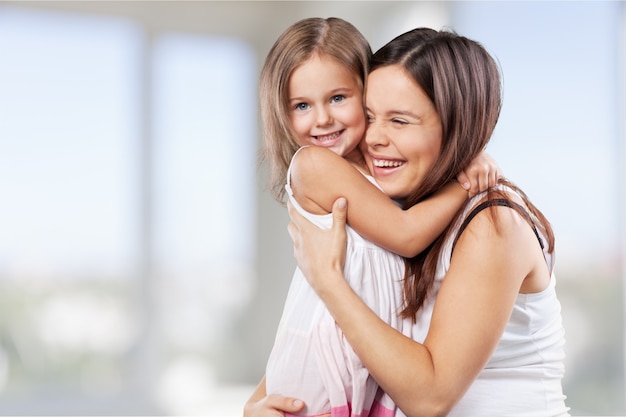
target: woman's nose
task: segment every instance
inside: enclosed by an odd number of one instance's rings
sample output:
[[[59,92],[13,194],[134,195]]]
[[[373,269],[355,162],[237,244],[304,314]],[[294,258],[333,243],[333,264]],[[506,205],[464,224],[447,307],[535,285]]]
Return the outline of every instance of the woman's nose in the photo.
[[[365,135],[365,141],[369,147],[384,146],[390,143],[383,127],[378,124],[372,121],[368,126]]]

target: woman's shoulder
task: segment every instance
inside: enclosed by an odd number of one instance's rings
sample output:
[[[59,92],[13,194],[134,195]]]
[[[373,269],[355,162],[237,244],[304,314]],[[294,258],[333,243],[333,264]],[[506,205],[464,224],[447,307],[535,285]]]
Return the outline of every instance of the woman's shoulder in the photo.
[[[498,184],[488,190],[478,194],[469,200],[461,217],[463,221],[467,223],[475,216],[481,212],[486,211],[493,215],[497,221],[502,215],[502,213],[509,213],[512,211],[516,211],[525,217],[529,214],[529,210],[524,200],[524,195],[518,190],[503,184]],[[500,210],[497,208],[503,208]]]
[[[457,221],[453,243],[453,248],[466,229],[472,229],[472,234],[482,236],[482,239],[508,239],[520,235],[520,228],[528,228],[529,224],[534,230],[534,221],[531,217],[529,210],[524,201],[523,195],[515,189],[504,185],[499,185],[489,190],[474,196],[466,206],[463,213]]]

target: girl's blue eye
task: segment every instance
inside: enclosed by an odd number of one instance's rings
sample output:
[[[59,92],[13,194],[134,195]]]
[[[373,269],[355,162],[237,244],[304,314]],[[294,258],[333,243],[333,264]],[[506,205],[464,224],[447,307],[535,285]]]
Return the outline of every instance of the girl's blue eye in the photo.
[[[309,107],[310,106],[306,103],[297,103],[295,107],[296,110],[307,110]]]
[[[341,95],[336,95],[331,98],[331,101],[336,103],[339,102],[343,101],[345,98],[345,96]]]

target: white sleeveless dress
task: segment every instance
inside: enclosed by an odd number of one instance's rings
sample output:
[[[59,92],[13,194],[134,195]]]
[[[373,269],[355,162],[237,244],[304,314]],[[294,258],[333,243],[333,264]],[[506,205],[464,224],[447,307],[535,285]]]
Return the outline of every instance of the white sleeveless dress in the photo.
[[[311,416],[328,413],[335,417],[392,417],[396,410],[392,400],[380,390],[353,350],[321,300],[310,286],[300,270],[296,268],[289,290],[271,354],[266,369],[266,394],[278,394],[302,399],[307,405],[300,415]],[[404,262],[402,258],[366,240],[350,227],[346,226],[348,239],[344,275],[351,286],[370,308],[386,322],[410,337],[410,322],[403,326],[403,321],[399,316],[402,303],[402,282],[404,275]],[[294,198],[290,185],[290,166],[286,187],[290,202],[303,215],[318,226],[329,229],[332,223],[332,214],[318,215],[305,211]],[[366,176],[375,185],[373,178]]]

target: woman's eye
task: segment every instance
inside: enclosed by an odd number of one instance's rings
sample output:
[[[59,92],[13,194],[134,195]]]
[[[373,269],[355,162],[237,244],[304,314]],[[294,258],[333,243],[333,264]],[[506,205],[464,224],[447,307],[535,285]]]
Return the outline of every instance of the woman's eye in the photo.
[[[405,120],[399,119],[392,119],[392,123],[400,125],[404,125],[408,124]]]
[[[306,103],[299,103],[295,105],[295,109],[300,111],[307,110],[309,107],[310,106]]]
[[[366,121],[369,125],[370,124],[374,122],[374,118],[371,116],[367,115],[366,117]]]
[[[345,98],[345,96],[341,95],[336,95],[331,98],[331,101],[336,103],[339,102],[343,101]]]

